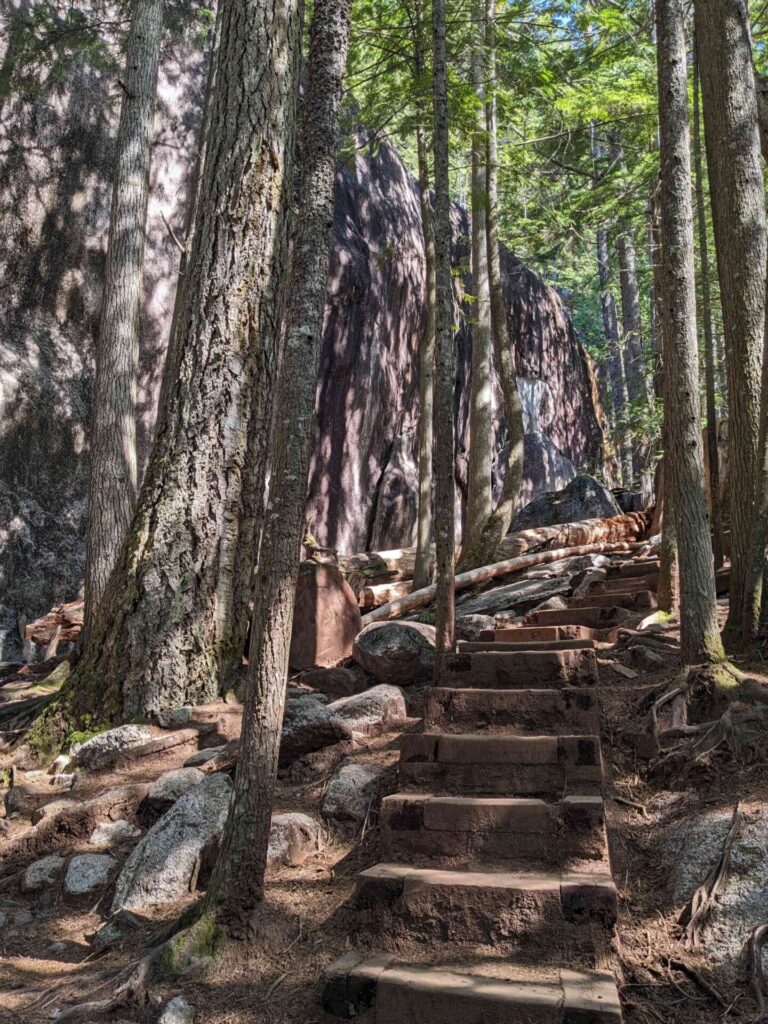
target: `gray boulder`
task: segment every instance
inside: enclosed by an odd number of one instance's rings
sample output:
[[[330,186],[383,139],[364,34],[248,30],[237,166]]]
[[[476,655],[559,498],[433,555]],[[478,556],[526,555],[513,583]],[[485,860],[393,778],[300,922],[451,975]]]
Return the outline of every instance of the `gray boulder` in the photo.
[[[36,892],[55,884],[58,880],[62,872],[65,859],[57,855],[51,854],[35,861],[26,868],[22,880],[22,890],[26,892]]]
[[[177,996],[170,1000],[164,1007],[158,1020],[157,1024],[193,1024],[195,1017],[195,1012],[194,1007],[190,1004],[181,996]]]
[[[291,812],[273,816],[271,826],[268,850],[268,867],[284,866],[299,866],[324,845],[324,837],[322,825],[310,816],[299,812]]]
[[[458,639],[468,641],[474,641],[478,639],[479,635],[482,631],[495,628],[495,619],[490,615],[473,613],[456,616],[456,631]]]
[[[563,490],[543,494],[536,498],[523,508],[514,518],[511,529],[516,531],[579,521],[579,520],[612,516],[621,514],[621,509],[610,491],[592,476],[581,474],[569,482]]]
[[[107,886],[113,872],[117,866],[117,861],[111,856],[107,854],[85,853],[76,855],[70,859],[64,881],[64,890],[65,896],[71,899],[77,899],[89,896]]]
[[[287,702],[285,708],[279,758],[280,765],[285,766],[303,755],[343,741],[353,739],[352,727],[342,718],[331,710],[331,706],[308,695]]]
[[[203,782],[206,776],[197,767],[182,767],[162,773],[151,785],[147,797],[147,803],[154,811],[165,811],[187,792]]]
[[[460,615],[480,615],[495,616],[502,612],[514,611],[516,615],[524,614],[552,597],[570,593],[570,576],[558,578],[534,579],[521,580],[504,586],[494,588],[460,603]]]
[[[322,813],[324,817],[342,824],[362,825],[377,797],[385,769],[376,766],[354,763],[341,766],[330,782],[322,806]]]
[[[133,850],[119,876],[112,905],[113,914],[124,908],[132,910],[171,902],[188,893],[198,856],[206,843],[223,830],[231,795],[231,782],[226,774],[215,774],[182,796],[155,824]]]
[[[184,763],[183,768],[194,767],[205,764],[224,750],[227,744],[223,744],[217,746],[204,749],[196,752],[189,757]]]
[[[402,726],[407,718],[407,710],[403,693],[398,687],[384,684],[380,684],[363,693],[343,698],[330,704],[328,710],[348,723],[354,734],[368,736],[377,736]]]
[[[98,734],[81,744],[73,744],[70,751],[73,766],[89,769],[97,769],[112,762],[121,751],[139,746],[153,738],[153,734],[147,726],[128,724]]]
[[[330,696],[341,697],[352,695],[363,691],[370,687],[372,680],[362,667],[354,663],[346,666],[313,669],[301,674],[301,682]]]
[[[394,621],[390,622],[374,622],[365,627],[357,636],[354,643],[353,654],[355,661],[379,682],[403,685],[425,682],[431,679],[435,660],[435,627],[424,623]]]
[[[716,905],[705,925],[702,938],[707,956],[716,962],[737,966],[744,942],[753,928],[768,921],[768,807],[753,805],[744,811],[744,820],[733,844],[728,872],[718,896]],[[732,820],[732,807],[703,811],[694,817],[687,817],[669,826],[666,832],[663,851],[669,866],[672,894],[675,904],[682,908],[718,861]]]
[[[142,830],[123,819],[99,823],[93,830],[88,841],[90,845],[102,848],[109,848],[127,843],[139,838],[142,834]]]

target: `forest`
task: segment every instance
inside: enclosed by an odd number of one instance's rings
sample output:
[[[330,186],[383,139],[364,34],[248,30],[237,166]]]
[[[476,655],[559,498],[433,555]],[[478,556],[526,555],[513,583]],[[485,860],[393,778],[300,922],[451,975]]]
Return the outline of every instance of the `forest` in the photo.
[[[16,1024],[333,1024],[768,1024],[768,53],[768,1],[754,0],[5,0],[0,12],[0,642],[0,1021]]]

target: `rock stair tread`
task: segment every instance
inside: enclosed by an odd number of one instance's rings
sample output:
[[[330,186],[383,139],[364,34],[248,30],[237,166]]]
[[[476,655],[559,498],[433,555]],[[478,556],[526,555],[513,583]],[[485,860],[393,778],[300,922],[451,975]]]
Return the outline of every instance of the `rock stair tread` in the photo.
[[[506,735],[523,735],[558,734],[569,732],[583,734],[596,733],[599,726],[599,709],[594,687],[526,688],[519,689],[434,687],[427,695],[424,713],[424,732],[429,733],[464,733],[474,730],[483,733],[492,729],[503,730]]]

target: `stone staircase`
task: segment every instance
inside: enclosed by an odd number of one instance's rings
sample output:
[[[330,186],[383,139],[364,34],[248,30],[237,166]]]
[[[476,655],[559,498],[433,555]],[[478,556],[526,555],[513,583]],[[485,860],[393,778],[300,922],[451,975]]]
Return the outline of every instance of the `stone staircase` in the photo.
[[[533,612],[522,626],[487,631],[476,642],[459,644],[441,682],[426,698],[423,732],[402,737],[398,793],[383,799],[381,811],[382,842],[388,859],[360,873],[350,910],[375,952],[350,952],[327,970],[322,1001],[327,1020],[354,1019],[369,1024],[619,1024],[622,1018],[617,989],[610,969],[612,936],[617,916],[617,894],[610,870],[605,824],[599,720],[596,641],[613,639],[616,629],[632,612],[645,614],[655,606],[653,563],[623,574],[621,566],[561,612]]]

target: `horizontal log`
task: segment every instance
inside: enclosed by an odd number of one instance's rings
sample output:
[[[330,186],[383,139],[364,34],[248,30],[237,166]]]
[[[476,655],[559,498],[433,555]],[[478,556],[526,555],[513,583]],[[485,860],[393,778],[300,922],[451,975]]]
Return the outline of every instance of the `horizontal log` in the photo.
[[[370,610],[410,594],[414,588],[411,580],[405,580],[377,585],[363,587],[359,594],[358,601],[360,608]]]
[[[31,640],[38,645],[47,647],[60,629],[57,639],[61,641],[73,641],[77,639],[82,627],[84,615],[84,604],[81,600],[58,605],[45,615],[26,625],[24,629],[24,640]]]

